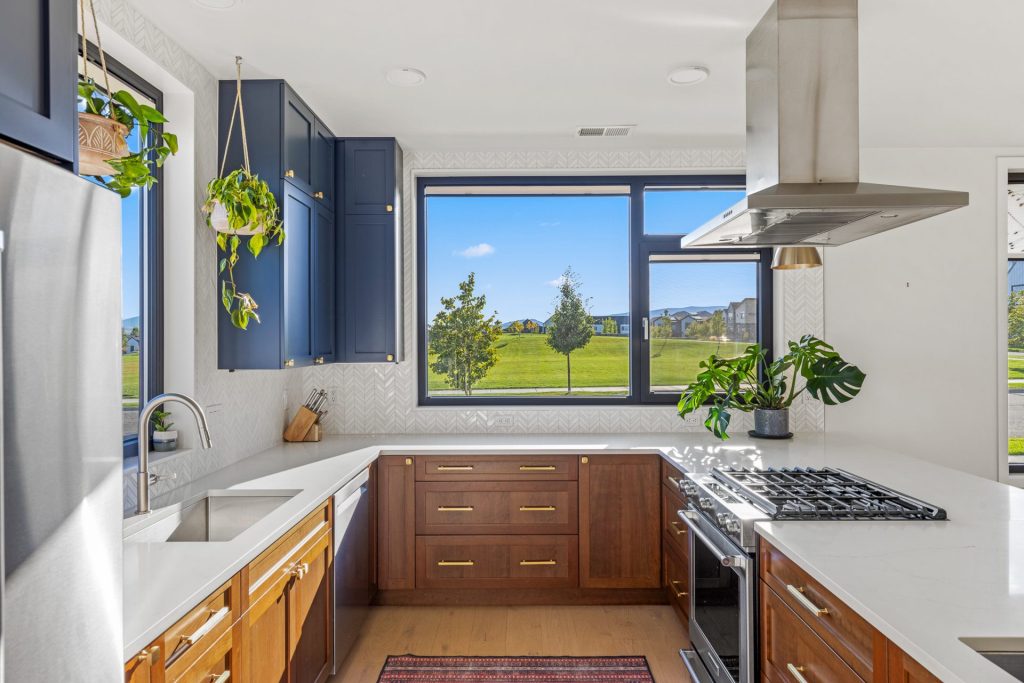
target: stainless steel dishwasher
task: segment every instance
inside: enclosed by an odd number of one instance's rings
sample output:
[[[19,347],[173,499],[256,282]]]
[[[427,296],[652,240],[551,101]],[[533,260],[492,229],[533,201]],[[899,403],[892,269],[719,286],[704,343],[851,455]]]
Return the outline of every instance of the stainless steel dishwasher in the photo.
[[[363,471],[335,494],[334,541],[335,646],[333,672],[338,671],[353,645],[367,616],[373,595],[371,568],[371,518],[370,473],[368,469]]]

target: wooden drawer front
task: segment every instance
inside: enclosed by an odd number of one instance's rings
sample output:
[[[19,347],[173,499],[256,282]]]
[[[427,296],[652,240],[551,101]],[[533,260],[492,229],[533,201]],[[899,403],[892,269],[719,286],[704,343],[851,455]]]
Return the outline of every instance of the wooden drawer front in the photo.
[[[665,547],[663,559],[664,583],[671,603],[688,616],[690,611],[689,582],[689,569],[687,559],[672,551],[670,547]]]
[[[539,482],[423,482],[416,484],[416,534],[576,534],[578,527],[578,490],[575,482],[561,481]]]
[[[578,545],[576,536],[418,536],[417,541],[417,588],[493,587],[514,588],[569,588],[578,586]]]
[[[661,511],[662,525],[662,533],[666,546],[670,547],[681,556],[688,559],[689,555],[689,546],[687,525],[678,517],[678,511],[686,507],[683,499],[675,493],[673,489],[663,485]]]
[[[415,457],[416,481],[488,481],[511,480],[576,480],[578,470],[576,456],[558,455],[501,455],[479,456],[455,455],[449,456],[432,455]]]
[[[780,683],[861,683],[862,679],[820,638],[806,625],[768,585],[761,582],[761,658],[762,672],[767,680]]]
[[[682,487],[685,478],[682,472],[671,464],[662,459],[661,463],[662,477],[662,483],[678,496],[683,496]]]
[[[806,623],[864,679],[871,679],[876,630],[871,625],[778,550],[762,540],[760,544],[760,576],[796,613]]]
[[[193,609],[164,633],[166,672],[166,680],[174,680],[193,665],[212,645],[225,635],[230,635],[230,631],[235,619],[240,613],[236,608],[240,583],[237,576],[232,581],[224,585],[200,604]]]
[[[167,678],[168,683],[225,683],[238,680],[237,671],[233,671],[235,655],[231,631],[221,637],[199,658],[176,678]]]
[[[290,566],[310,543],[323,534],[329,532],[331,524],[331,498],[311,513],[248,565],[248,598],[250,603],[258,598],[267,590],[289,575]]]

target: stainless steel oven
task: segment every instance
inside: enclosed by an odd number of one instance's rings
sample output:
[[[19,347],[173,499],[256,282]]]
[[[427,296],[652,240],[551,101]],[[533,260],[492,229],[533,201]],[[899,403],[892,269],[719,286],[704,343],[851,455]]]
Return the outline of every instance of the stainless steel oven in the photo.
[[[698,683],[755,683],[756,636],[755,631],[755,590],[757,578],[753,556],[720,531],[703,513],[689,505],[677,514],[689,527],[690,561],[690,608],[689,629],[693,650],[683,650],[681,654],[692,679]]]

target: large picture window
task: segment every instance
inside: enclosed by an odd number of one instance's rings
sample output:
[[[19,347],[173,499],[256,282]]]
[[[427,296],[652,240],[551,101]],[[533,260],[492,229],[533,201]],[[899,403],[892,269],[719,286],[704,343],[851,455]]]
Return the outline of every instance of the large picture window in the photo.
[[[156,184],[147,189],[136,188],[122,200],[122,254],[121,258],[122,308],[121,340],[122,394],[121,418],[125,457],[137,455],[137,422],[141,405],[162,391],[161,276],[161,227],[162,169],[155,169]],[[162,93],[122,64],[106,55],[111,87],[114,91],[127,89],[139,102],[163,110]],[[90,75],[95,76],[99,71],[99,54],[95,46],[89,44]],[[127,140],[130,150],[137,151],[143,143],[137,126],[130,132]],[[79,74],[83,67],[80,54]]]
[[[770,254],[765,250],[681,250],[678,240],[743,197],[742,177],[465,178],[421,178],[418,182],[419,395],[423,405],[669,403],[696,377],[699,362],[712,353],[737,354],[746,344],[771,340]]]

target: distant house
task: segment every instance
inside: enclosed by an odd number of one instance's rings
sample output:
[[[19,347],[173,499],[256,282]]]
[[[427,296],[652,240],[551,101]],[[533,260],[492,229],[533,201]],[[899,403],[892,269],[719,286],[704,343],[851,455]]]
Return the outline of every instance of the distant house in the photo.
[[[610,319],[614,321],[617,326],[613,336],[628,336],[630,327],[628,314],[618,314],[596,315],[592,316],[592,323],[595,334],[602,335],[608,334],[604,329],[606,320]]]
[[[124,345],[124,349],[123,353],[128,354],[135,353],[139,353],[141,349],[141,341],[136,335],[131,335],[127,337]]]
[[[751,342],[756,340],[757,316],[757,302],[755,297],[747,297],[740,301],[731,303],[724,309],[724,316],[727,337],[733,340]]]
[[[710,312],[704,311],[693,313],[685,311],[681,311],[674,315],[675,321],[672,337],[686,337],[689,326],[695,323],[708,320],[713,315]]]
[[[530,318],[525,318],[517,321],[515,320],[502,324],[502,331],[506,333],[511,332],[512,325],[516,322],[521,322],[524,327],[524,333],[531,333],[528,323],[532,322],[537,328],[532,332],[539,333],[545,333],[545,326],[539,320]]]

